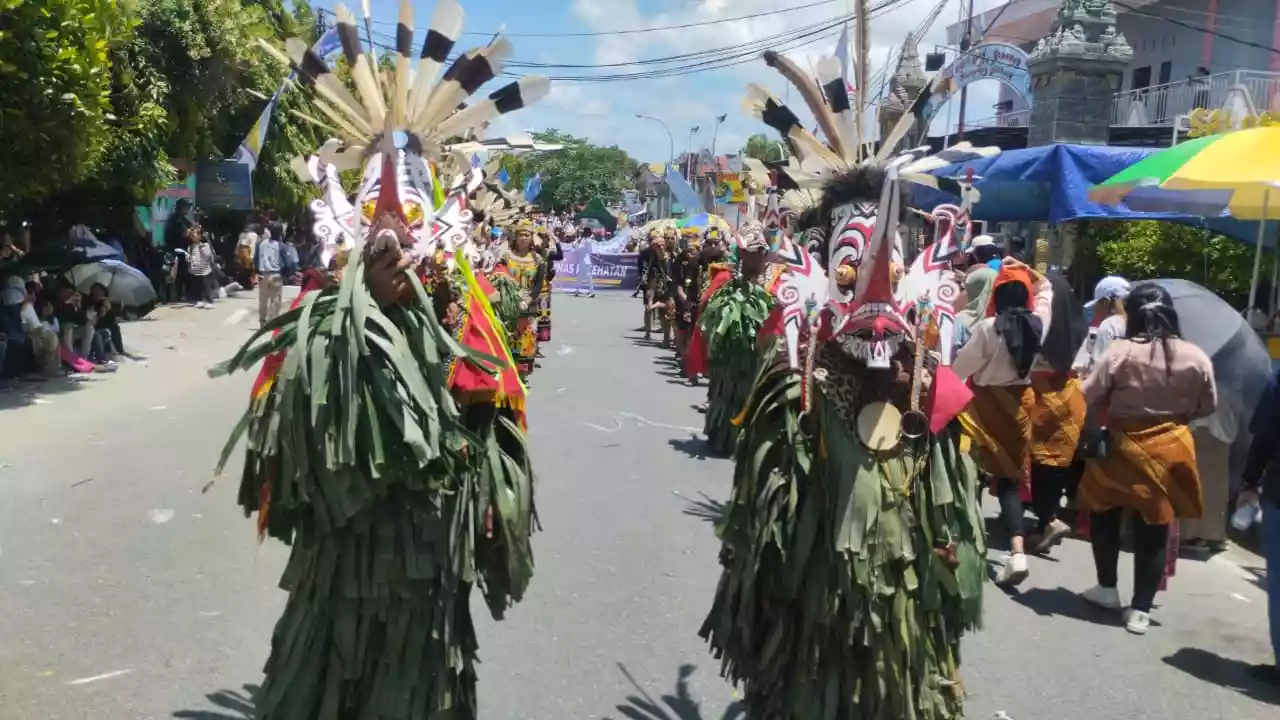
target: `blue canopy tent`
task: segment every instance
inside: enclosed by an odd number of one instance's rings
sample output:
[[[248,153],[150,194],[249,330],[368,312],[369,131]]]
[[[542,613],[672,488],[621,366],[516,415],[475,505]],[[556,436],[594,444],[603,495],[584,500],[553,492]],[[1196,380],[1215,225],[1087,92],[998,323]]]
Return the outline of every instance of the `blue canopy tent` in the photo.
[[[1161,220],[1208,228],[1217,233],[1253,245],[1257,236],[1256,224],[1227,217],[1205,218],[1190,214],[1139,212],[1124,206],[1103,206],[1088,201],[1088,190],[1159,149],[1059,144],[1003,152],[996,156],[945,166],[929,173],[941,177],[964,178],[968,169],[973,169],[982,198],[973,208],[974,219],[992,222],[1062,222],[1091,219],[1128,220]],[[941,203],[956,203],[959,199],[945,191],[913,184],[911,205],[922,210],[930,210]]]

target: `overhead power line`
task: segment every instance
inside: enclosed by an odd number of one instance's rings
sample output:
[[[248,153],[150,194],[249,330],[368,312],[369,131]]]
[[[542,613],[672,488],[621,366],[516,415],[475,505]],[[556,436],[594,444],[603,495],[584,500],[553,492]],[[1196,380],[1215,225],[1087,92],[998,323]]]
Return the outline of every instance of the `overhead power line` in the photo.
[[[832,4],[842,0],[818,0],[809,3],[733,17],[697,22],[670,25],[658,27],[644,27],[620,30],[580,32],[542,33],[502,33],[506,37],[551,38],[590,37],[650,33],[709,26],[794,12]],[[395,27],[397,23],[387,20],[375,20],[371,21],[375,25]],[[492,37],[496,32],[469,31],[462,34]],[[332,12],[321,7],[316,11],[323,14]]]

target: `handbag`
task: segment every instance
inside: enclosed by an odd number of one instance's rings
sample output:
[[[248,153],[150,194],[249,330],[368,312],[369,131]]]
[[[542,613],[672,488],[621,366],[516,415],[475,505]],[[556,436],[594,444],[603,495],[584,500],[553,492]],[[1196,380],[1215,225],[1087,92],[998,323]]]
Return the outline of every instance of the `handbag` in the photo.
[[[1087,415],[1078,443],[1075,456],[1075,462],[1105,459],[1109,453],[1110,438],[1108,430],[1105,425],[1097,422],[1097,412],[1093,411]],[[1101,405],[1102,408],[1108,408],[1113,389],[1109,387]]]

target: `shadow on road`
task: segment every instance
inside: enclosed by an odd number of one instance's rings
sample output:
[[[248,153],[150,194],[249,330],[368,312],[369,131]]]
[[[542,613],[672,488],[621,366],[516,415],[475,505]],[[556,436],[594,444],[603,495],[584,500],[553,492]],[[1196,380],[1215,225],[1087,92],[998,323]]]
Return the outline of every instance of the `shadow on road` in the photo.
[[[1213,652],[1197,648],[1183,648],[1169,656],[1162,658],[1162,662],[1207,683],[1232,689],[1260,702],[1280,704],[1280,689],[1268,686],[1250,677],[1246,672],[1250,665],[1243,661],[1223,657]]]
[[[254,698],[260,690],[259,685],[245,684],[242,691],[230,690],[220,690],[206,695],[210,703],[221,709],[217,710],[181,710],[173,713],[173,717],[194,720],[254,720]]]
[[[1041,616],[1057,616],[1069,618],[1084,622],[1107,626],[1122,626],[1123,622],[1119,612],[1093,607],[1077,593],[1062,587],[1052,589],[1040,588],[1031,588],[1023,592],[1009,592],[1008,595],[1013,601],[1034,611]]]
[[[694,517],[716,524],[723,520],[728,511],[728,503],[714,499],[704,493],[699,493],[702,499],[693,499],[681,496],[687,505],[682,512],[686,515]]]
[[[708,446],[707,440],[703,437],[699,436],[692,436],[684,438],[673,438],[668,440],[668,444],[674,449],[693,459],[700,460],[705,460],[714,456],[707,454]]]
[[[37,381],[15,380],[5,389],[0,390],[0,411],[9,410],[38,404],[42,398],[70,393],[82,389],[86,389],[94,383],[103,380],[101,376],[96,378],[91,375],[66,377]]]
[[[619,663],[618,667],[637,693],[627,696],[625,704],[616,705],[618,713],[629,720],[741,720],[745,715],[740,703],[736,702],[729,706],[720,718],[703,717],[698,702],[691,695],[689,684],[689,679],[695,670],[695,666],[690,664],[681,665],[678,671],[678,677],[672,694],[663,694],[660,701],[652,696],[641,687],[625,666]]]

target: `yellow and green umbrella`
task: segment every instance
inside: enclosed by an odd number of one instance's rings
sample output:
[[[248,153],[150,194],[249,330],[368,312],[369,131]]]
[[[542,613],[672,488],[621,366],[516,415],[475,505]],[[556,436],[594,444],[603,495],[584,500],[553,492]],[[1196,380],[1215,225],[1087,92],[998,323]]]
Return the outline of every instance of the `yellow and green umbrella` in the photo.
[[[1209,217],[1227,214],[1239,220],[1261,220],[1280,219],[1280,126],[1267,126],[1193,139],[1153,154],[1110,178],[1090,191],[1090,199],[1095,202],[1112,205],[1124,202],[1134,210],[1181,212]]]

